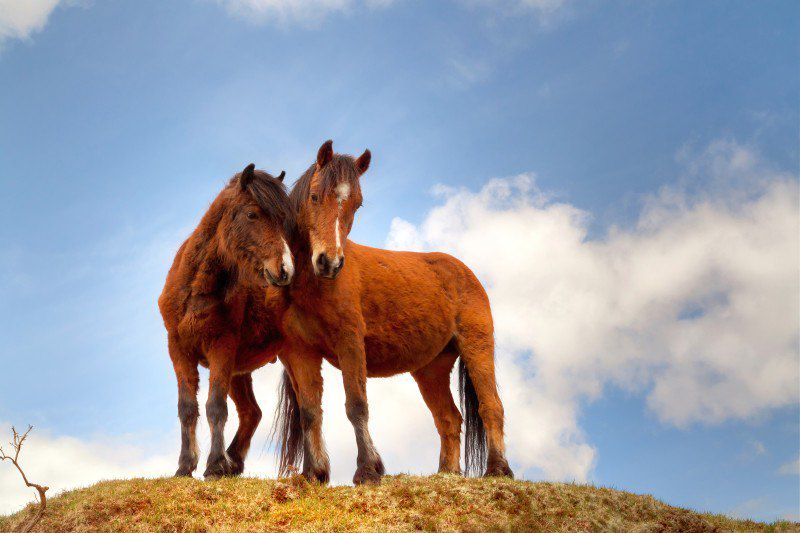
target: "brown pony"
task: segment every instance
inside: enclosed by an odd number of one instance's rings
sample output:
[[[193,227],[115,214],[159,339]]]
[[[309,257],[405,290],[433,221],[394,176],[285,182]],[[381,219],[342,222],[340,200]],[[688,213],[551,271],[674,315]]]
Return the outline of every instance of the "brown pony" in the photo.
[[[365,247],[346,239],[362,201],[359,178],[369,167],[371,156],[367,149],[358,159],[333,153],[331,140],[318,150],[317,160],[295,184],[289,196],[298,221],[292,250],[296,259],[296,278],[289,290],[291,302],[283,321],[287,345],[278,356],[285,366],[282,398],[273,432],[279,436],[281,473],[285,473],[302,459],[304,476],[324,482],[329,479],[329,462],[321,432],[322,358],[341,370],[346,394],[346,413],[354,428],[358,450],[354,484],[378,481],[385,469],[368,431],[367,377],[385,377],[410,371],[432,413],[441,441],[439,472],[460,472],[460,438],[462,418],[451,394],[449,376],[456,360],[460,357],[460,389],[466,425],[465,463],[467,472],[482,469],[487,460],[486,445],[488,436],[488,462],[484,475],[513,475],[506,460],[503,431],[504,413],[495,383],[493,325],[487,294],[472,272],[459,260],[442,253],[397,252]]]
[[[178,413],[182,429],[181,451],[176,476],[191,476],[198,464],[198,453],[195,434],[198,417],[198,363],[210,369],[209,392],[206,410],[212,438],[205,476],[239,475],[244,469],[244,460],[261,414],[253,394],[251,372],[267,363],[274,362],[281,338],[278,321],[286,305],[286,290],[281,288],[292,281],[294,267],[287,241],[293,219],[288,197],[282,181],[285,173],[276,178],[250,165],[234,176],[214,201],[196,229],[177,252],[158,303],[168,334],[168,347],[178,383]],[[227,395],[235,402],[240,422],[239,428],[229,448],[225,451],[223,430],[227,417]]]

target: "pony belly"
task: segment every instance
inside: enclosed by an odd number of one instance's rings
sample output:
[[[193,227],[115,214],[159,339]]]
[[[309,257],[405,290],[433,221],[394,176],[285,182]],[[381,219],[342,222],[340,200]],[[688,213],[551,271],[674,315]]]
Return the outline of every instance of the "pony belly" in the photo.
[[[237,353],[234,371],[237,373],[244,373],[251,372],[268,364],[276,362],[278,354],[282,346],[282,340],[279,338],[268,339],[262,339],[256,343],[250,342],[246,349],[242,349]]]
[[[235,368],[235,373],[250,373],[268,364],[275,363],[277,359],[278,352],[274,350],[255,352],[249,353],[242,357],[237,357]]]
[[[397,313],[393,319],[388,316],[380,317],[384,323],[379,325],[376,315],[369,317],[367,327],[369,332],[365,339],[366,360],[368,376],[383,377],[415,371],[427,365],[437,357],[452,340],[455,327],[454,320],[450,319],[452,312],[448,309],[439,309],[427,316],[422,313],[409,311],[414,306],[407,306],[404,313]]]
[[[427,365],[439,355],[447,344],[445,341],[427,349],[407,353],[398,349],[371,349],[367,347],[366,359],[367,377],[387,377],[415,371]]]
[[[326,360],[326,361],[336,368],[340,369],[338,358],[333,354],[327,354],[322,357]]]

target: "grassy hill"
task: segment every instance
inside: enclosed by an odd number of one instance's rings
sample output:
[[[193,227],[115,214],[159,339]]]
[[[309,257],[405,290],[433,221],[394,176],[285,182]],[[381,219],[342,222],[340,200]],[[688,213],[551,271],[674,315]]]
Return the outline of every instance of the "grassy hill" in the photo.
[[[529,531],[800,531],[800,524],[784,522],[769,525],[696,512],[669,506],[649,496],[636,495],[616,490],[574,484],[516,481],[504,479],[467,479],[456,476],[437,475],[432,477],[393,476],[385,478],[381,485],[366,487],[328,487],[309,484],[300,477],[278,480],[243,478],[206,482],[193,479],[142,479],[102,482],[87,488],[67,492],[49,500],[47,513],[35,531],[109,530],[142,531],[273,531],[291,529],[310,531],[392,530],[479,531],[494,530]],[[16,515],[0,518],[0,531],[13,530],[26,520],[34,508],[30,506]]]

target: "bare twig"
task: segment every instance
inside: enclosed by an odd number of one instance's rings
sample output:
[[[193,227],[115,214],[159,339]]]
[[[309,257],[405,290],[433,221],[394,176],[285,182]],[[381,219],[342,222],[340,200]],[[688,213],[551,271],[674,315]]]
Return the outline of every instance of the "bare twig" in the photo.
[[[50,488],[30,482],[19,464],[18,460],[22,446],[34,426],[29,426],[27,430],[21,434],[12,426],[12,440],[10,444],[12,448],[12,455],[7,455],[0,445],[0,460],[8,460],[14,465],[21,475],[27,487],[33,488],[38,492],[39,498],[39,508],[38,512],[28,524],[21,528],[22,533],[26,533],[32,530],[42,517],[46,508],[46,491]]]

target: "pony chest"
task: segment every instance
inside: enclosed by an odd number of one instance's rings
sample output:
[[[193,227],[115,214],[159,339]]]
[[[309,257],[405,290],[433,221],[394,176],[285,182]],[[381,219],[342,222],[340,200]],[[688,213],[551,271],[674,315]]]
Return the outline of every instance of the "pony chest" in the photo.
[[[331,353],[339,338],[354,328],[346,327],[338,317],[329,313],[321,313],[319,309],[305,307],[293,304],[286,313],[283,323],[287,336],[327,353]]]

